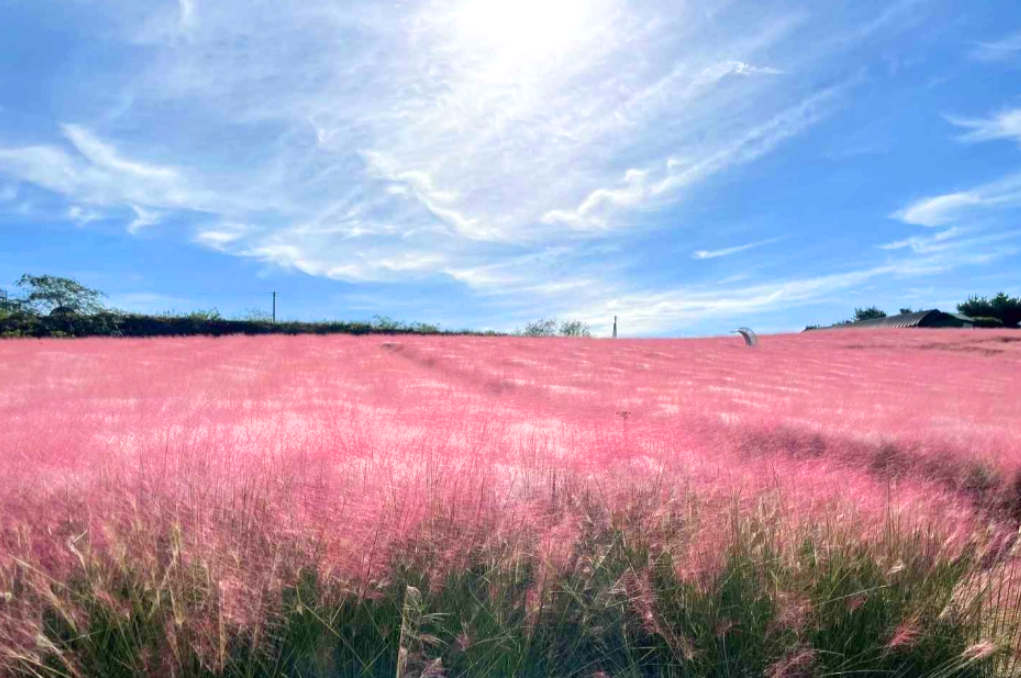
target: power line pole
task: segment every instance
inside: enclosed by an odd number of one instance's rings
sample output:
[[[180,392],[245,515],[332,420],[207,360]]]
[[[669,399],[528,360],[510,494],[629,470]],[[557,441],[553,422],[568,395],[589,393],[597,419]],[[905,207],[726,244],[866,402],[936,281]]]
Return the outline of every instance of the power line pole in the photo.
[[[612,335],[615,340],[617,337],[617,316],[614,316],[613,327],[613,333]]]
[[[276,322],[276,304],[277,294],[274,290],[272,293],[272,320],[275,325]]]

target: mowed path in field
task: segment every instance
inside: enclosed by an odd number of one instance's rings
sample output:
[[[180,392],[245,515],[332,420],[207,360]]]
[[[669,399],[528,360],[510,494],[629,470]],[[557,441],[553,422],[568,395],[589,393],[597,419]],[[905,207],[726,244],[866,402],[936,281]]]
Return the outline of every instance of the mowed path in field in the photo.
[[[71,513],[99,518],[140,510],[172,511],[174,520],[210,526],[227,514],[251,514],[267,530],[315,534],[342,562],[357,568],[380,545],[409,535],[440,512],[448,522],[493,534],[523,529],[555,542],[567,527],[536,521],[569,492],[594,492],[613,504],[653,497],[667,506],[692,490],[705,506],[722,511],[736,497],[753,504],[778,493],[793,518],[806,521],[835,516],[865,531],[878,528],[894,513],[905,520],[938,521],[944,529],[968,531],[979,514],[1012,521],[1011,494],[1021,459],[1021,332],[895,330],[818,332],[764,337],[754,350],[734,337],[681,340],[592,340],[454,337],[254,337],[0,342],[0,505],[9,521],[58,525]]]

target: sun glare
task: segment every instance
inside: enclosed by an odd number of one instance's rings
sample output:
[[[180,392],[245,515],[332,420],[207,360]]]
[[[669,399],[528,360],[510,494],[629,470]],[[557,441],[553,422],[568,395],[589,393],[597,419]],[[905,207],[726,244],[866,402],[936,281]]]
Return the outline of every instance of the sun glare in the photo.
[[[484,44],[488,47],[503,52],[540,55],[564,51],[573,43],[592,14],[592,2],[584,0],[467,0],[456,14],[456,23],[459,33],[466,39]]]

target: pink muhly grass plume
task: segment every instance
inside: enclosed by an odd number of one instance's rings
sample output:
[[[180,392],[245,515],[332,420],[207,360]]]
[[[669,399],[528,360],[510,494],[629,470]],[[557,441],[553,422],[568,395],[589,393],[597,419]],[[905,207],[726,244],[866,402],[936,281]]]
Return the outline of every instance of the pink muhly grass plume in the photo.
[[[995,643],[988,641],[981,641],[967,647],[962,654],[962,658],[969,662],[976,662],[991,657],[999,651],[999,647]]]
[[[407,337],[383,347],[380,337],[266,337],[0,342],[0,516],[0,577],[13,572],[19,560],[60,581],[83,569],[75,549],[114,571],[130,563],[159,586],[185,585],[172,574],[201,568],[225,623],[251,627],[260,614],[260,600],[301,563],[315,562],[324,575],[370,597],[395,558],[425,564],[435,575],[458,570],[472,553],[491,553],[507,559],[531,557],[553,570],[570,566],[579,544],[594,524],[644,537],[655,553],[684,553],[673,562],[681,578],[709,587],[740,530],[752,531],[756,548],[796,545],[809,538],[821,548],[848,541],[881,542],[890,532],[931,534],[948,555],[979,543],[991,559],[1006,557],[1016,540],[1009,535],[1021,503],[1014,481],[1021,466],[1021,399],[1013,395],[1021,365],[1021,346],[1009,332],[826,332],[765,337],[755,352],[731,338],[600,342],[509,338]],[[783,623],[797,629],[808,610],[792,597]],[[890,645],[912,641],[909,626]],[[644,611],[647,597],[637,593],[632,603]],[[529,592],[531,612],[541,596]]]
[[[809,648],[797,648],[785,657],[768,668],[765,674],[770,678],[796,678],[813,675],[812,666],[816,658],[816,652]]]
[[[896,628],[887,644],[887,648],[892,649],[907,647],[912,646],[919,635],[919,625],[917,619],[912,619],[903,622]]]

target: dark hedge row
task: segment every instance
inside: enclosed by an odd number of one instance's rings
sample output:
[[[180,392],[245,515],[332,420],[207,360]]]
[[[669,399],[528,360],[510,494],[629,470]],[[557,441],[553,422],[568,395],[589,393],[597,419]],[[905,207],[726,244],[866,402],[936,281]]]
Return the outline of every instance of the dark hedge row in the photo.
[[[238,334],[256,335],[271,334],[355,334],[476,334],[467,330],[455,332],[443,331],[434,326],[422,324],[351,322],[274,322],[258,320],[236,320],[195,316],[157,316],[105,313],[91,315],[45,316],[19,314],[0,319],[0,337],[128,337],[187,336],[197,335],[218,336]]]

